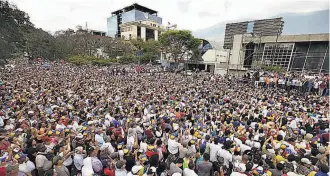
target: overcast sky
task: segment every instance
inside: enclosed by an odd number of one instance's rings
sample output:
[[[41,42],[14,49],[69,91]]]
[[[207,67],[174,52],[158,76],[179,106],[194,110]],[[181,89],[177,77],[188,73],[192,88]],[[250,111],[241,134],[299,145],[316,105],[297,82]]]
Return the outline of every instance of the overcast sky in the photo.
[[[106,31],[107,17],[111,16],[111,12],[120,9],[133,3],[137,3],[155,10],[159,12],[159,16],[163,17],[163,24],[171,23],[172,24],[177,24],[180,29],[197,30],[212,26],[217,23],[229,20],[250,19],[256,19],[265,18],[288,12],[308,12],[325,9],[329,8],[329,0],[8,0],[16,5],[22,10],[26,12],[30,15],[32,21],[36,26],[52,32],[62,29],[73,28],[78,25],[84,26],[87,21],[89,29],[101,30]]]

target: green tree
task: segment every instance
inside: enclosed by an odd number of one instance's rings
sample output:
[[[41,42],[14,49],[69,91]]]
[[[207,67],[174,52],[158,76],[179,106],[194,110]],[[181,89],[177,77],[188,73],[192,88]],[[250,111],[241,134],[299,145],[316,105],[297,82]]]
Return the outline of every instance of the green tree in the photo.
[[[102,47],[104,52],[111,58],[122,57],[128,55],[132,55],[134,50],[134,48],[132,44],[128,41],[121,40],[113,38],[108,37],[104,37],[102,43],[103,41],[103,43]]]
[[[55,39],[52,35],[45,31],[41,29],[33,28],[32,27],[24,32],[24,36],[26,40],[26,51],[27,51],[29,55],[33,56],[34,58],[39,57],[52,60],[56,59],[62,55],[56,46]]]
[[[183,56],[188,54],[193,51],[197,50],[199,45],[200,45],[200,40],[194,37],[191,33],[191,31],[185,30],[170,30],[161,34],[159,38],[163,49],[163,52],[172,59],[177,62],[177,61],[185,59],[183,57]]]
[[[9,3],[7,2],[9,1],[0,0],[0,59],[6,59],[11,58],[14,54],[21,53],[23,52],[25,48],[25,44],[24,31],[29,28],[33,27],[33,25],[30,21],[28,14],[20,10],[15,6]]]
[[[189,59],[195,62],[201,61],[202,59],[201,49],[197,48],[194,48],[192,51],[192,57]]]
[[[139,56],[135,59],[139,60],[144,63],[149,62],[155,61],[159,56],[161,47],[160,41],[150,40],[145,41],[141,39],[135,39],[130,41],[134,47],[134,51],[137,52],[142,52],[143,54],[143,56]]]

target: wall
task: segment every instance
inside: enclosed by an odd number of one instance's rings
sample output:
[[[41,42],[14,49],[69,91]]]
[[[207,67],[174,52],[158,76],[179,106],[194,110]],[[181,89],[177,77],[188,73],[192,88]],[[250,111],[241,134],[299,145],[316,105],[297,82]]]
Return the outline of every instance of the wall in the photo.
[[[227,73],[227,69],[225,68],[215,68],[214,73],[215,74],[222,75],[220,76],[225,76]]]
[[[229,69],[243,69],[243,64],[245,53],[242,44],[243,35],[236,35],[234,36],[233,45],[233,49],[231,51],[231,56],[229,61],[230,67],[229,65]]]
[[[116,36],[117,32],[117,25],[118,27],[117,21],[117,17],[116,15],[108,18],[107,19],[107,36],[114,37]]]
[[[125,36],[124,37],[125,40],[129,40],[129,36],[131,35],[131,39],[137,38],[137,26],[133,25],[129,26],[121,27],[122,32],[121,33],[121,37]],[[126,30],[127,29],[129,30]]]
[[[140,31],[141,37],[144,41],[146,38],[146,29],[149,29],[153,31],[153,35],[154,35],[153,39],[156,40],[158,40],[159,30],[161,30],[165,28],[161,25],[151,20],[145,20],[143,21],[133,21],[121,24],[120,26],[121,28],[121,36],[124,36],[126,41],[127,40],[129,39],[129,34],[131,34],[131,38],[137,38],[138,35],[137,26],[140,26],[141,28],[141,33]],[[157,34],[157,38],[156,36]]]
[[[319,41],[329,41],[329,34],[304,34],[302,35],[287,35],[279,36],[277,42],[280,42],[284,43],[289,42],[300,42]],[[261,43],[271,43],[276,42],[276,36],[266,36],[261,38]],[[251,42],[258,43],[260,42],[260,38],[256,37],[245,37],[243,42],[246,43],[247,43]]]
[[[218,62],[216,63],[220,62],[225,63],[227,62],[228,54],[227,52],[223,51],[216,50],[212,49],[210,49],[206,51],[202,57],[205,63],[210,62]]]

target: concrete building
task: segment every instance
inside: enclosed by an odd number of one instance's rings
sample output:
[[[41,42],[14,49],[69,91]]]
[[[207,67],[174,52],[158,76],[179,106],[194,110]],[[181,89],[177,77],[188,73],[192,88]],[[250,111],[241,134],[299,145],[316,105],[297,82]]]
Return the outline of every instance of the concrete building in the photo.
[[[214,47],[212,43],[206,40],[202,39],[199,40],[201,40],[201,44],[199,47],[202,57],[198,60],[191,60],[191,53],[188,53],[183,55],[183,59],[178,62],[179,63],[174,62],[174,60],[168,58],[170,57],[166,56],[166,61],[164,57],[165,57],[163,53],[162,52],[161,61],[162,65],[167,67],[174,68],[178,68],[176,67],[182,68],[189,69],[187,70],[197,69],[216,74],[225,75],[227,72],[229,53],[229,52],[225,50],[221,50],[215,47]]]
[[[121,37],[121,32],[123,31],[120,26],[125,27],[129,27],[127,26],[122,26],[122,24],[133,22],[148,21],[152,21],[157,24],[161,25],[162,23],[162,18],[158,17],[157,15],[157,11],[148,8],[140,5],[136,3],[135,3],[131,5],[123,8],[116,11],[112,12],[112,16],[107,19],[107,35],[111,37]],[[122,35],[126,37],[126,34]]]
[[[268,65],[276,65],[281,66],[288,71],[295,71],[324,72],[329,72],[329,34],[304,34],[302,35],[292,35],[270,36],[255,37],[250,35],[235,35],[233,44],[232,55],[230,59],[230,64],[237,64],[239,69],[252,68],[257,68],[259,64]]]
[[[204,70],[206,70],[210,72],[211,73],[217,74],[224,75],[227,73],[228,60],[229,56],[229,52],[227,51],[223,51],[215,49],[209,49],[209,50],[205,52],[202,56],[203,61],[199,64],[204,64],[205,66]]]
[[[65,31],[64,32],[71,35],[74,34],[87,34],[87,33],[97,36],[106,36],[106,32],[97,30],[87,29],[87,25],[84,29],[82,26],[78,25],[77,27],[76,25],[76,31],[75,31],[72,29],[68,29]]]
[[[245,71],[248,69],[260,68],[262,66],[280,66],[289,71],[298,71],[321,72],[329,72],[329,34],[314,34],[292,35],[281,35],[284,25],[282,18],[272,18],[274,19],[269,19],[250,21],[235,23],[230,23],[226,25],[224,47],[226,49],[230,52],[227,66],[228,70]]]
[[[127,40],[139,38],[143,39],[145,41],[150,39],[154,40],[158,40],[158,38],[161,33],[161,32],[165,31],[165,28],[160,24],[155,21],[151,20],[143,20],[139,21],[134,21],[125,23],[120,25],[121,32],[120,33],[122,39]]]
[[[225,34],[224,45],[224,49],[232,49],[233,45],[234,36],[236,35],[249,33],[255,36],[276,36],[281,34],[282,33],[284,21],[282,21],[282,18],[275,18],[271,19],[266,19],[250,21],[247,21],[235,23],[230,23],[226,24]]]
[[[92,34],[92,35],[101,36],[106,36],[106,32],[102,31],[94,30],[89,30],[88,32]]]

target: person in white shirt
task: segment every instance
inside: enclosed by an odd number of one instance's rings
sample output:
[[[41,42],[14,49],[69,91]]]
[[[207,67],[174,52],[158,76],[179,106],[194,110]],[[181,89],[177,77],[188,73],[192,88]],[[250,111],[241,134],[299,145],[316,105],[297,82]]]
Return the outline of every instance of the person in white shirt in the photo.
[[[222,145],[218,144],[218,139],[216,139],[218,138],[214,139],[214,143],[210,144],[210,160],[211,162],[215,162],[217,161],[217,157],[219,154],[219,153],[221,150]]]
[[[15,159],[17,159],[19,163],[19,171],[25,173],[27,175],[31,175],[31,173],[35,168],[35,167],[34,163],[28,160],[27,155],[26,155],[22,153],[19,153],[15,155]]]
[[[66,127],[64,124],[63,125],[61,120],[59,120],[56,126],[55,130],[64,130]]]
[[[95,136],[95,141],[97,141],[98,145],[98,147],[101,147],[105,142],[102,135],[101,136],[101,131],[97,130],[94,132],[96,133]]]
[[[190,159],[188,166],[188,168],[185,168],[183,171],[183,176],[199,176],[195,173],[194,169],[195,165],[193,161],[191,160]]]
[[[146,152],[147,150],[147,146],[148,146],[146,142],[146,137],[142,137],[140,144],[140,150],[143,150],[141,151]]]
[[[0,116],[0,127],[3,127],[5,124],[3,119],[6,118],[4,116]]]
[[[297,90],[301,91],[302,89],[302,81],[298,80],[297,79],[296,86]]]
[[[92,165],[92,158],[90,157],[88,157],[84,159],[83,162],[82,172],[82,176],[89,176],[94,174],[93,168]]]
[[[45,145],[41,144],[37,144],[36,148],[38,152],[36,158],[36,167],[38,170],[39,175],[44,175],[45,171],[48,171],[52,166],[52,161],[50,161],[46,158],[45,154],[47,153],[46,151],[47,147],[46,149]]]
[[[179,148],[181,144],[175,140],[175,136],[173,134],[172,136],[171,134],[170,139],[168,139],[168,149],[169,153],[174,155],[178,154],[179,150]],[[181,135],[180,137],[179,137],[181,141],[182,139]]]
[[[266,80],[264,76],[261,76],[259,82],[261,87],[265,86],[265,80]]]
[[[13,128],[15,128],[13,124],[12,125],[10,120],[5,120],[5,124],[6,124],[4,128],[6,128],[4,129],[9,131],[10,129],[10,131],[13,130],[15,129]]]
[[[313,91],[314,93],[318,93],[319,85],[318,81],[314,81],[313,86]]]
[[[230,141],[226,141],[225,146],[225,148],[220,150],[220,153],[219,151],[218,156],[223,157],[224,159],[224,166],[225,164],[228,168],[229,167],[229,163],[232,162],[233,158],[232,154],[229,151],[231,147],[232,146],[228,144],[230,143],[231,145],[231,142]]]
[[[297,79],[293,79],[292,82],[292,89],[296,89],[297,83]]]

